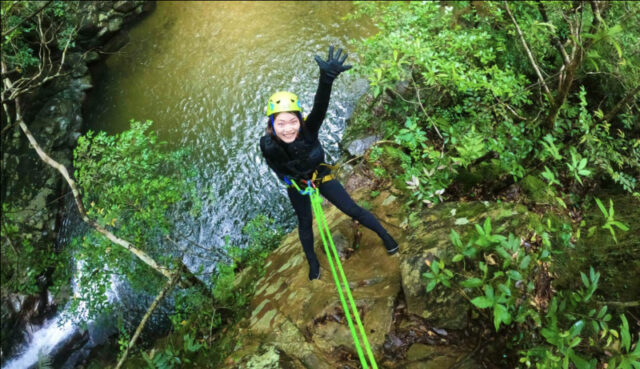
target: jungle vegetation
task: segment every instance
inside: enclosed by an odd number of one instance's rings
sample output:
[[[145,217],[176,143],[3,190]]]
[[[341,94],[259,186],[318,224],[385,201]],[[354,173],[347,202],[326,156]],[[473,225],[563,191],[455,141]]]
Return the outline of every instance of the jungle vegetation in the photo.
[[[508,201],[503,195],[508,186],[528,180],[542,193],[538,210],[556,214],[567,222],[550,222],[526,235],[502,234],[493,229],[490,218],[476,225],[477,234],[465,240],[452,230],[450,240],[459,252],[432,262],[424,276],[425,289],[445,288],[467,296],[481,323],[491,328],[486,334],[506,347],[498,366],[526,368],[640,368],[637,302],[606,304],[599,289],[601,271],[591,266],[576,275],[573,289],[548,284],[543,292],[535,282],[549,276],[558,257],[578,240],[602,231],[615,240],[630,227],[616,218],[615,203],[599,198],[604,189],[626,194],[631,202],[640,200],[640,42],[640,6],[634,2],[592,1],[560,2],[361,2],[352,17],[371,17],[381,32],[367,40],[354,42],[360,61],[352,71],[369,79],[370,89],[348,130],[383,135],[365,156],[373,173],[405,194],[408,228],[430,207],[442,201]],[[201,350],[216,347],[221,361],[229,349],[222,328],[240,318],[251,288],[233,289],[235,275],[249,267],[259,270],[270,249],[276,248],[283,233],[268,218],[258,217],[245,226],[249,244],[222,246],[219,265],[207,281],[198,280],[182,265],[180,252],[167,252],[180,219],[168,221],[167,213],[197,216],[201,200],[191,180],[194,169],[183,166],[189,150],[172,151],[151,132],[152,123],[132,122],[131,129],[116,135],[90,132],[79,139],[72,168],[65,168],[42,152],[38,157],[59,171],[73,192],[78,208],[91,230],[55,254],[45,245],[32,245],[16,215],[15,203],[3,197],[2,236],[2,294],[37,292],[39,278],[44,272],[54,275],[53,291],[68,289],[75,263],[93,272],[79,275],[81,293],[70,297],[73,307],[87,309],[91,317],[112,308],[104,293],[114,274],[145,294],[165,296],[172,288],[175,310],[171,319],[178,337],[153,355],[141,352],[149,368],[178,368]],[[76,2],[30,2],[2,1],[2,136],[17,129],[37,147],[21,112],[21,100],[51,80],[64,76],[64,55],[76,46],[77,22]],[[120,327],[122,362],[140,334],[136,327]],[[602,215],[598,223],[588,224],[577,215],[596,208]]]

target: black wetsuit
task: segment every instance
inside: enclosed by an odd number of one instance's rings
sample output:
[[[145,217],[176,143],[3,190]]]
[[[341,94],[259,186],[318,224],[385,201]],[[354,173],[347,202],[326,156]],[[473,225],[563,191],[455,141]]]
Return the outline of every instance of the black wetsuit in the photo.
[[[330,173],[330,168],[319,165],[325,161],[324,151],[318,139],[318,133],[327,112],[333,79],[321,75],[312,110],[301,126],[300,135],[291,143],[287,144],[273,136],[264,135],[260,141],[260,147],[268,165],[278,176],[282,180],[285,175],[293,180],[310,179],[314,171],[318,169],[318,176],[321,177]],[[320,193],[343,212],[378,234],[383,240],[388,252],[393,253],[397,250],[397,244],[372,214],[359,206],[355,203],[337,180],[331,180],[318,185]],[[310,266],[309,278],[313,279],[319,277],[319,264],[313,248],[312,213],[309,196],[300,194],[295,188],[288,187],[288,196],[296,213],[298,220],[299,237]]]

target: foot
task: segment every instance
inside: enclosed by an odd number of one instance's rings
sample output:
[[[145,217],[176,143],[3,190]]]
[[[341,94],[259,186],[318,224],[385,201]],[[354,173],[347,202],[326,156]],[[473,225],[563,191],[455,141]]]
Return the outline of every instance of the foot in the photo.
[[[392,255],[396,254],[399,250],[399,247],[396,241],[388,234],[386,234],[382,239],[385,245],[388,255]]]
[[[309,276],[308,276],[310,281],[317,279],[320,279],[320,268],[319,263],[315,262],[317,263],[310,264]]]

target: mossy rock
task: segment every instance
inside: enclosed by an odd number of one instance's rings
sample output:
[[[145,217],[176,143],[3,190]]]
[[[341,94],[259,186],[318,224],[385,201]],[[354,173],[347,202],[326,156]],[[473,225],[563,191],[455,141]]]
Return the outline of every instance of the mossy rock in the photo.
[[[548,190],[549,189],[549,185],[536,176],[528,175],[518,182],[518,185],[527,196],[530,201],[536,204],[551,204],[555,203],[554,196],[551,195]]]
[[[487,218],[491,218],[492,234],[521,234],[542,223],[538,215],[530,212],[523,206],[510,203],[469,202],[471,203],[441,203],[423,212],[421,224],[411,231],[410,241],[411,247],[403,251],[401,266],[402,282],[408,312],[430,320],[435,326],[447,329],[462,329],[467,325],[470,306],[461,296],[446,288],[436,288],[430,292],[426,292],[426,282],[423,276],[429,269],[428,263],[435,259],[447,259],[453,256],[456,251],[450,239],[451,230],[455,230],[465,243],[475,231],[475,224],[482,224]]]
[[[601,276],[597,293],[603,295],[607,300],[622,301],[636,301],[640,299],[640,242],[640,200],[629,194],[610,194],[602,193],[599,197],[608,212],[610,198],[613,202],[615,214],[613,218],[628,226],[629,230],[625,232],[614,227],[617,243],[608,230],[600,227],[605,223],[605,217],[593,200],[591,208],[584,214],[583,220],[585,224],[580,230],[581,236],[576,243],[574,248],[567,249],[565,253],[558,256],[555,271],[557,278],[556,285],[570,289],[582,287],[579,276],[581,272],[588,274],[591,265]],[[590,227],[595,227],[593,235],[589,235]]]
[[[454,181],[455,182],[461,185],[462,191],[469,191],[474,187],[481,184],[487,184],[499,182],[507,173],[501,166],[499,161],[496,159],[490,159],[492,160],[482,162],[477,165],[460,170]]]

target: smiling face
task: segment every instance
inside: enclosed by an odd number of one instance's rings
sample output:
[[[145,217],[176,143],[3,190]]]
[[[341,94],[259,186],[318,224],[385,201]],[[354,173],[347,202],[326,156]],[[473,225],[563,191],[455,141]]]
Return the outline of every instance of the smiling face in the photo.
[[[286,143],[290,143],[294,141],[297,137],[300,127],[300,121],[297,115],[293,113],[287,112],[281,112],[283,113],[278,113],[274,119],[274,127],[276,136]]]

